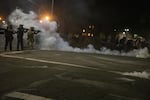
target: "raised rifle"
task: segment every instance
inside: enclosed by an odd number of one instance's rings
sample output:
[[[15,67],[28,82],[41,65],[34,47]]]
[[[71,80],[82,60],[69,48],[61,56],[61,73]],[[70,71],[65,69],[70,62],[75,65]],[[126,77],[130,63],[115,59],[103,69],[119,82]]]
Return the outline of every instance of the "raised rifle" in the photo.
[[[4,28],[0,28],[0,34],[4,34],[4,33],[6,29]]]

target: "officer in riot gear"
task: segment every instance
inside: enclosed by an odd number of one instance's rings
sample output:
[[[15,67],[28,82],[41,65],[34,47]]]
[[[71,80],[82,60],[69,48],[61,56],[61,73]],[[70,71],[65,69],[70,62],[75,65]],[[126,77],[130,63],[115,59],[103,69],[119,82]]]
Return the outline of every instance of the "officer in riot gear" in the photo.
[[[23,26],[24,25],[19,25],[19,27],[17,31],[17,49],[18,51],[20,46],[21,46],[21,50],[23,50],[24,49],[23,40],[24,33],[27,31]]]
[[[34,27],[30,27],[30,28],[27,32],[27,42],[28,46],[32,48],[33,50],[34,38],[34,33],[35,35]]]
[[[5,31],[4,33],[5,35],[5,48],[4,48],[6,52],[7,49],[8,44],[9,46],[10,52],[12,49],[12,44],[14,31],[13,30],[12,25],[9,25]]]

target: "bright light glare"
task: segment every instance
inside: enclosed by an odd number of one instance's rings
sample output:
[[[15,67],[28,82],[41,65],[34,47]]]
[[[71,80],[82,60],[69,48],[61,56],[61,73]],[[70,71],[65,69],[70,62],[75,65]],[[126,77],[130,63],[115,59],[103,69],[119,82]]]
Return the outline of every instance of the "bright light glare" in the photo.
[[[88,33],[89,38],[91,35],[91,33]]]
[[[3,24],[6,24],[6,21],[2,21]]]
[[[43,21],[41,20],[38,22],[43,23]]]
[[[123,32],[123,36],[124,35],[127,33]]]
[[[125,30],[129,32],[129,29],[127,29]]]
[[[84,34],[86,31],[84,28],[83,30]]]
[[[47,16],[46,15],[45,20],[49,20],[49,16]]]
[[[0,19],[1,20],[2,20],[1,16]]]
[[[46,15],[42,16],[41,15],[41,20],[40,18],[39,23],[42,23],[46,21],[47,22],[51,21],[52,20],[52,16]]]
[[[129,29],[125,29],[126,32],[129,32]]]

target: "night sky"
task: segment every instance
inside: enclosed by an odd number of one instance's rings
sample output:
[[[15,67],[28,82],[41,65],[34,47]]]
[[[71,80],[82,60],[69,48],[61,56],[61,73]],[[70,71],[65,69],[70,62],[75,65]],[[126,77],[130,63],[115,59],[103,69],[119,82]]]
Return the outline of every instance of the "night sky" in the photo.
[[[150,29],[150,4],[148,0],[55,0],[54,14],[57,18],[61,22],[67,25],[71,23],[72,27],[77,27],[81,26],[85,24],[94,24],[98,26],[103,30],[114,28],[124,28],[126,27],[136,29],[143,29],[147,30]],[[0,16],[4,16],[4,17],[8,15],[17,7],[22,9],[26,11],[32,10],[38,13],[39,9],[45,11],[50,11],[51,5],[51,0],[1,0],[0,7]]]

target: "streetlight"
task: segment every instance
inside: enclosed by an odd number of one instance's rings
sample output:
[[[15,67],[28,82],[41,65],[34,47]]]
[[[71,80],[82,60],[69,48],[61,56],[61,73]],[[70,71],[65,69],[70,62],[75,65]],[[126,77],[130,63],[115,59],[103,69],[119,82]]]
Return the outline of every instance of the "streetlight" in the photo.
[[[49,20],[49,16],[46,16],[45,19],[46,20],[48,21]]]

